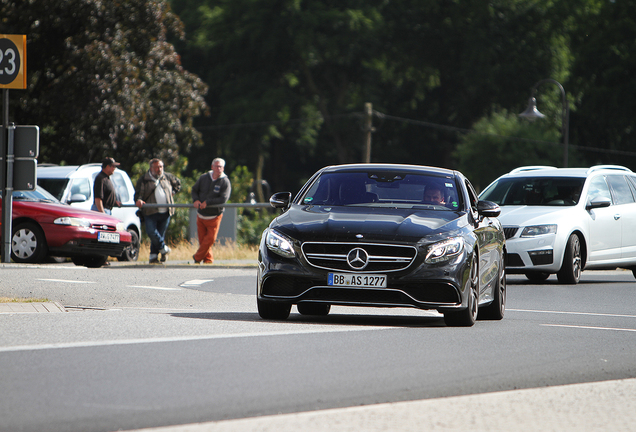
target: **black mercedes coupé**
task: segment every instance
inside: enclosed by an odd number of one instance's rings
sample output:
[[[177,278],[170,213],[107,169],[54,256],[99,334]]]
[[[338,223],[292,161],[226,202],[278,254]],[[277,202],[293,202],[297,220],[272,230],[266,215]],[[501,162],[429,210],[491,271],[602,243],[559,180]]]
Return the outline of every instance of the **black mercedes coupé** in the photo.
[[[504,317],[506,295],[504,234],[497,218],[501,210],[495,203],[479,200],[471,183],[458,171],[424,166],[389,164],[353,164],[325,167],[313,175],[293,199],[291,192],[278,192],[270,198],[271,205],[284,211],[263,231],[258,257],[257,304],[260,317],[277,321],[287,319],[294,304],[303,315],[327,315],[332,305],[376,307],[410,307],[435,310],[443,314],[445,323],[451,326],[472,326],[478,318],[500,320]]]

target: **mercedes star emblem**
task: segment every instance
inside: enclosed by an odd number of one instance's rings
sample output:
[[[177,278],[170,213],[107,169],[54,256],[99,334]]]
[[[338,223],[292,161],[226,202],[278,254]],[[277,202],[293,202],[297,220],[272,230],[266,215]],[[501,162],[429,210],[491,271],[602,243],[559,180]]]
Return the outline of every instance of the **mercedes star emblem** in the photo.
[[[369,258],[368,253],[364,249],[360,248],[354,248],[348,253],[347,258],[347,262],[352,269],[357,270],[361,270],[365,268],[368,264]]]

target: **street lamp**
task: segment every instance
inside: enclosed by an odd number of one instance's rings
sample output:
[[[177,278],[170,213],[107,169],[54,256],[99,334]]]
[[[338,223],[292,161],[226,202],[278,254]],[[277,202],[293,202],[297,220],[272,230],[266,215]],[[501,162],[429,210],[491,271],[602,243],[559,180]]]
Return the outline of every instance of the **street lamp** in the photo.
[[[542,84],[548,82],[552,83],[558,86],[562,95],[562,135],[564,143],[564,167],[568,167],[569,125],[569,106],[564,88],[559,82],[553,79],[544,79],[539,81],[533,86],[527,109],[519,115],[519,116],[532,121],[538,118],[543,118],[546,116],[537,110],[535,94],[537,87]]]

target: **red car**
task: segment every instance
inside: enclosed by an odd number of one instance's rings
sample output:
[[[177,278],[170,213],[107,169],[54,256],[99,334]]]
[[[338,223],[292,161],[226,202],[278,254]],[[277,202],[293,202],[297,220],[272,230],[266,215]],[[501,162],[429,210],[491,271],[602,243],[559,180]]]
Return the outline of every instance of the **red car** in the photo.
[[[109,256],[117,257],[122,255],[125,249],[131,246],[131,235],[119,220],[106,214],[79,209],[61,203],[44,189],[39,188],[34,191],[13,191],[11,259],[18,263],[33,263],[44,262],[49,256],[62,257],[70,257],[75,264],[94,268],[105,264]],[[0,208],[3,201],[0,195]]]

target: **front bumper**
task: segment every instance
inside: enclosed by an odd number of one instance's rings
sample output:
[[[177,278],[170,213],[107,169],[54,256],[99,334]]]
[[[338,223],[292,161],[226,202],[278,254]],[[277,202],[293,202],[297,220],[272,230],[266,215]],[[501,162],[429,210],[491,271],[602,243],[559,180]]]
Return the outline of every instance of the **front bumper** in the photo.
[[[285,259],[270,251],[266,247],[260,249],[257,294],[259,299],[294,304],[305,301],[328,303],[334,305],[384,307],[412,307],[422,309],[457,310],[466,306],[465,294],[469,281],[465,255],[451,263],[431,265],[415,262],[407,269],[402,271],[382,273],[387,275],[387,288],[329,286],[327,281],[329,272],[343,272],[339,270],[329,270],[312,267],[301,258]]]
[[[560,270],[562,260],[563,248],[559,248],[556,244],[558,238],[556,234],[549,234],[524,238],[518,236],[523,228],[519,228],[514,236],[506,239],[507,258],[506,269],[509,274],[530,272],[530,271],[555,273]],[[506,227],[506,233],[512,231],[512,227]]]

